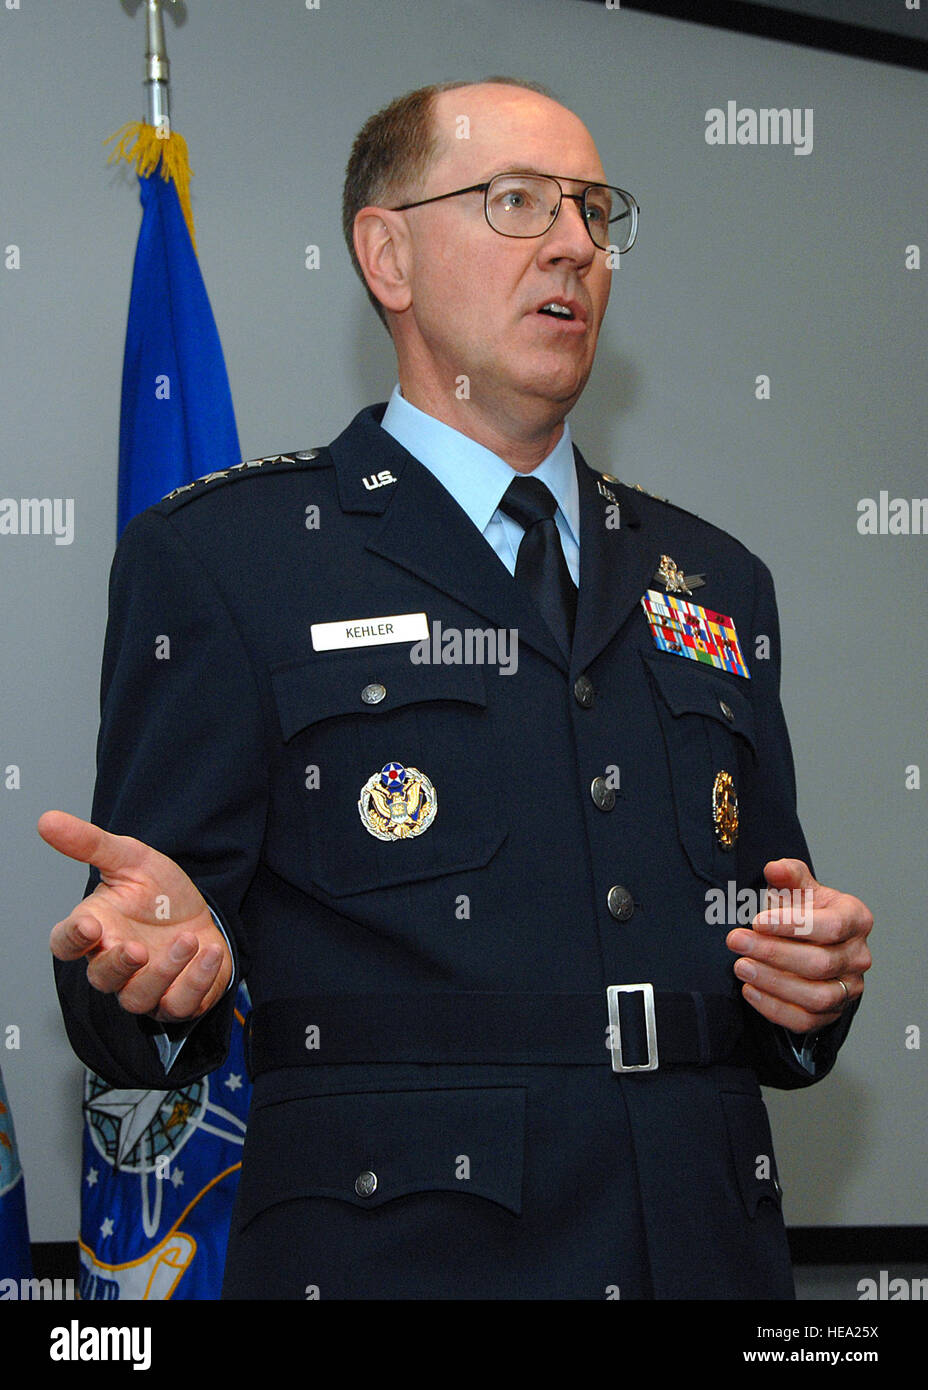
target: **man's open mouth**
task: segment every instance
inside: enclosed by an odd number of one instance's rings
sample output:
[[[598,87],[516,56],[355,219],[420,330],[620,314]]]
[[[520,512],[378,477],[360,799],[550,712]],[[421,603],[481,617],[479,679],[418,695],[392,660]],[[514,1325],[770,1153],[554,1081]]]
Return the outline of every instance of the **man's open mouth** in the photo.
[[[550,315],[559,318],[571,320],[576,317],[570,307],[562,304],[556,301],[550,301],[542,306],[537,312]]]

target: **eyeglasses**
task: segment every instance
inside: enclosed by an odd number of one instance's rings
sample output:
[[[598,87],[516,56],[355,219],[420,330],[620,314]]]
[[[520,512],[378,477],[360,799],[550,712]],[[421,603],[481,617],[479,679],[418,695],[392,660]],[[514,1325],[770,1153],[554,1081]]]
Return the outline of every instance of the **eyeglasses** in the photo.
[[[588,184],[581,194],[565,194],[558,177],[527,174],[503,173],[486,182],[388,210],[402,211],[473,192],[483,192],[485,216],[490,227],[501,235],[520,238],[538,237],[546,233],[555,222],[564,198],[575,201],[580,208],[585,226],[595,246],[624,253],[634,244],[638,228],[639,206],[631,194],[619,188],[600,184]]]

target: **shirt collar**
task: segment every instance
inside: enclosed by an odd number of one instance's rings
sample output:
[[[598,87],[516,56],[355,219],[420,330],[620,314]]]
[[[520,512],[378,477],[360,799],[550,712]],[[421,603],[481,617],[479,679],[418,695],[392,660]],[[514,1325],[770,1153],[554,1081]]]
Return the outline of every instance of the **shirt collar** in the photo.
[[[455,499],[481,532],[485,531],[516,472],[502,458],[454,428],[418,409],[403,397],[397,383],[391,395],[380,425],[430,471]],[[554,496],[575,541],[579,544],[579,492],[569,422],[565,420],[562,435],[552,450],[530,475],[543,481]]]

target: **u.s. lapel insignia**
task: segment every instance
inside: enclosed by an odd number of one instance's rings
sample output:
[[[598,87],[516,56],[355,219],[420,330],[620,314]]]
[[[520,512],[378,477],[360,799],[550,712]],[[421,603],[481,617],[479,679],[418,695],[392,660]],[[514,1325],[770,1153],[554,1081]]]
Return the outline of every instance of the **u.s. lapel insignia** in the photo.
[[[370,834],[382,841],[395,841],[416,836],[424,832],[433,821],[437,812],[437,794],[429,779],[416,768],[391,762],[369,778],[362,788],[358,805],[361,821]]]
[[[712,793],[712,807],[713,821],[716,837],[721,847],[726,850],[733,848],[738,838],[739,824],[739,807],[733,779],[728,771],[722,770],[717,773],[714,781]]]
[[[364,486],[368,491],[372,491],[384,486],[397,483],[397,479],[388,468],[375,474],[364,476],[362,480]]]

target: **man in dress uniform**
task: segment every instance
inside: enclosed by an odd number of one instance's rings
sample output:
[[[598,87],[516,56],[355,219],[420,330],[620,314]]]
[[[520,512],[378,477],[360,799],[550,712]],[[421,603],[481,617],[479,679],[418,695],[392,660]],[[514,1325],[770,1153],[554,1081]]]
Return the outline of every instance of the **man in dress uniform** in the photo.
[[[805,1087],[830,1071],[863,988],[871,916],[861,901],[816,883],[795,808],[794,771],[779,695],[779,638],[772,580],[765,565],[721,529],[586,465],[564,418],[585,388],[617,260],[636,237],[638,204],[612,183],[581,120],[532,84],[496,79],[412,92],[370,120],[354,144],[345,189],[345,224],[356,265],[397,349],[399,383],[388,403],[363,410],[329,446],[258,459],[180,489],[128,525],[112,573],[93,823],[47,811],[38,828],[56,849],[93,866],[87,895],[51,934],[68,1036],[85,1063],[116,1085],[176,1088],[220,1064],[226,1052],[236,980],[246,976],[254,1006],[247,1030],[254,1092],[223,1293],[232,1298],[790,1298],[793,1290],[776,1167],[760,1086]]]

